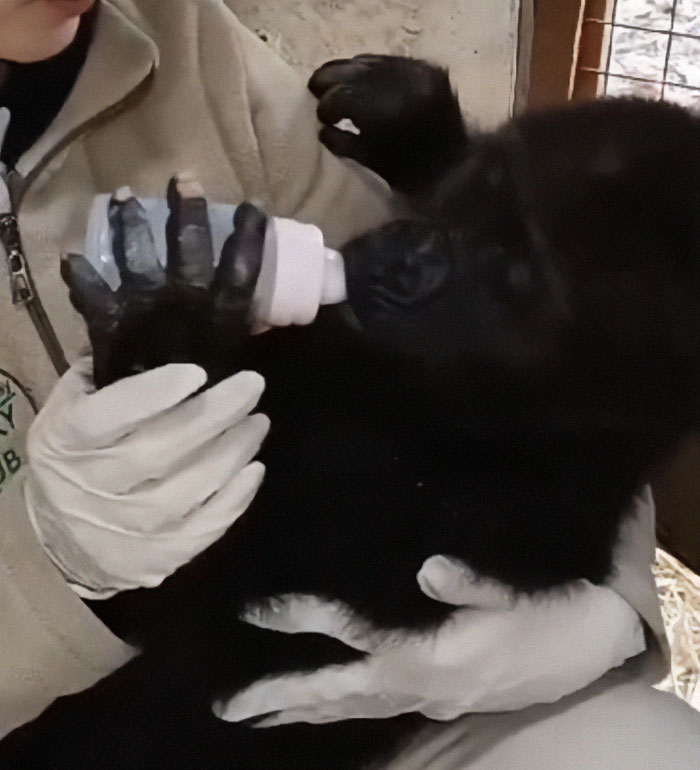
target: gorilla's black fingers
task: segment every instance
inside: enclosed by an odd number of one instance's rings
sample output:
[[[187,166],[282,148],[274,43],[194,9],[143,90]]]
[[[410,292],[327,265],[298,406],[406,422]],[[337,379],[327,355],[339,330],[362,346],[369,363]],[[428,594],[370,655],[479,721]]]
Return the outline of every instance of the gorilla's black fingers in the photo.
[[[428,200],[439,181],[450,168],[462,162],[469,150],[469,141],[457,98],[452,89],[447,70],[416,59],[394,56],[363,54],[352,59],[329,62],[314,73],[309,84],[312,91],[319,96],[318,117],[325,127],[321,132],[321,141],[335,154],[356,160],[380,175],[395,189],[415,199],[419,208]],[[344,119],[352,120],[360,135],[334,129]]]
[[[363,53],[354,56],[352,61],[370,65],[383,64],[390,62],[413,61],[407,57],[382,54]]]
[[[427,70],[438,70],[423,62],[405,57],[367,53],[354,56],[352,59],[336,59],[323,64],[313,73],[308,83],[308,87],[315,96],[320,99],[332,88],[339,85],[349,85],[360,86],[364,84],[372,85],[372,80],[381,79],[382,83],[390,84],[389,78],[397,79],[402,88],[406,88],[406,84],[402,82],[406,78],[416,77],[421,78]]]
[[[128,188],[123,188],[115,193],[110,202],[108,215],[113,237],[113,253],[123,284],[145,291],[155,291],[165,284],[165,273],[157,258],[154,240],[143,207]]]
[[[331,126],[324,126],[319,133],[319,138],[322,144],[334,154],[338,156],[352,159],[363,165],[370,167],[369,162],[369,154],[366,146],[360,137],[350,132]]]
[[[267,218],[264,213],[251,204],[243,203],[237,207],[233,220],[235,230],[225,241],[212,286],[211,297],[213,307],[206,318],[211,328],[204,349],[207,355],[205,366],[209,375],[209,382],[216,382],[231,372],[238,355],[241,342],[251,333],[251,305],[262,264]]]
[[[335,86],[343,84],[349,84],[354,82],[368,71],[368,62],[359,61],[357,57],[353,59],[339,59],[327,62],[316,70],[312,75],[308,83],[308,87],[316,98],[322,98],[326,92]]]
[[[168,249],[168,272],[178,286],[199,289],[206,289],[210,286],[214,273],[214,259],[212,239],[206,201],[201,185],[190,176],[185,174],[174,177],[169,183],[167,196],[170,213],[166,228],[166,237]]]
[[[367,121],[368,113],[367,100],[368,94],[363,93],[360,89],[347,85],[337,85],[330,89],[320,100],[317,107],[317,116],[320,122],[330,126],[345,118],[351,119],[359,129],[363,129]],[[369,117],[373,116],[373,109],[370,105]]]
[[[127,347],[114,344],[119,337],[119,331],[125,308],[118,293],[113,292],[91,265],[81,254],[70,254],[62,257],[61,264],[61,276],[70,289],[69,296],[74,307],[85,319],[92,348],[93,362],[93,379],[98,389],[107,385],[129,372],[127,364],[119,359],[128,356]]]
[[[261,268],[267,221],[266,215],[259,209],[249,203],[243,203],[237,207],[233,221],[235,230],[227,239],[223,247],[220,261],[214,281],[214,301],[216,310],[230,312],[247,314]]]
[[[89,325],[98,320],[108,323],[119,318],[121,309],[117,294],[113,292],[89,262],[81,254],[69,254],[62,257],[60,266],[62,278],[69,288],[70,292],[70,300],[78,312],[85,318]]]

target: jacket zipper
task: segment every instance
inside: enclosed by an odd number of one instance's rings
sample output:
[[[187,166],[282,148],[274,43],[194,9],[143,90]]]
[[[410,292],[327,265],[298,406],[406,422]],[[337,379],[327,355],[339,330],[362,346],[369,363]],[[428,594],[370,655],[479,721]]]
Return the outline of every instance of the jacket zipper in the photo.
[[[32,278],[27,259],[22,246],[18,222],[18,210],[26,190],[49,161],[57,154],[86,133],[95,125],[104,121],[119,113],[141,97],[147,90],[152,81],[155,67],[137,88],[120,101],[108,107],[82,125],[67,134],[47,155],[43,157],[27,176],[23,177],[13,168],[7,175],[7,183],[10,199],[10,213],[0,214],[0,240],[5,250],[11,286],[13,305],[25,307],[59,377],[68,370],[69,366],[60,342],[44,308]]]
[[[59,377],[69,368],[64,352],[53,327],[46,313],[32,279],[26,257],[22,245],[18,223],[16,203],[23,180],[19,173],[12,169],[7,176],[7,183],[10,196],[11,212],[0,215],[0,240],[5,250],[10,279],[13,305],[25,307]]]

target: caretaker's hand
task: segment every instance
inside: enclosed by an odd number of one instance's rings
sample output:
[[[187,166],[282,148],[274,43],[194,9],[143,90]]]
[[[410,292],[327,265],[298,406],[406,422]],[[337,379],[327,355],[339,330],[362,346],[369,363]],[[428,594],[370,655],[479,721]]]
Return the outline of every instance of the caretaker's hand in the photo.
[[[196,395],[207,379],[204,370],[192,364],[172,364],[129,377],[96,391],[93,383],[91,359],[81,359],[61,378],[31,427],[28,438],[30,470],[24,489],[31,522],[46,552],[77,593],[84,598],[107,598],[120,590],[154,586],[213,542],[246,510],[262,480],[265,468],[258,462],[251,462],[270,426],[265,415],[251,415],[264,388],[263,378],[252,372],[241,372]]]
[[[530,597],[513,597],[506,585],[479,579],[462,563],[439,555],[426,560],[417,578],[423,592],[436,600],[459,606],[441,627],[428,633],[386,632],[374,629],[346,607],[307,596],[282,597],[270,607],[257,607],[245,617],[250,623],[290,633],[317,632],[337,638],[349,646],[368,653],[363,660],[342,666],[330,666],[311,673],[295,673],[260,681],[228,700],[214,704],[214,713],[228,721],[238,721],[261,715],[269,715],[255,726],[269,726],[301,721],[319,723],[352,718],[385,718],[408,712],[419,712],[436,720],[449,720],[468,712],[514,710],[536,703],[552,702],[581,688],[645,648],[643,628],[639,616],[621,596],[607,586],[596,586],[583,580],[562,589]]]

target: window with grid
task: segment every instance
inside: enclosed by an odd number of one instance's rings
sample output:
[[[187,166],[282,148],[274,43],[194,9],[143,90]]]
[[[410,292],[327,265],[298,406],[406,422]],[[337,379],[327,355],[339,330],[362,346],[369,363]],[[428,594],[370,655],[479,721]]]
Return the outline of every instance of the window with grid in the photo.
[[[573,92],[574,98],[607,95],[633,95],[676,102],[700,112],[700,0],[588,0],[585,6],[577,72]]]

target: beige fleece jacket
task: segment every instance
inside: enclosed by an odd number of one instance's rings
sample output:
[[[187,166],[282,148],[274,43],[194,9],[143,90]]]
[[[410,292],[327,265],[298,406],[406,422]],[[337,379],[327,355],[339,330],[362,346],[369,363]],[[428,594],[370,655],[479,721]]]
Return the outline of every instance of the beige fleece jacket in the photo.
[[[60,346],[53,359],[73,361],[88,344],[83,322],[71,307],[59,271],[60,252],[81,251],[91,196],[129,183],[137,194],[163,196],[169,177],[177,170],[191,170],[202,182],[211,200],[234,203],[253,198],[270,212],[320,224],[330,244],[336,244],[389,218],[388,190],[376,178],[331,156],[318,142],[314,100],[296,74],[247,30],[221,0],[103,0],[88,58],[68,100],[46,133],[20,160],[10,187],[32,279]],[[44,556],[27,521],[19,485],[26,464],[25,435],[36,408],[41,408],[58,374],[25,307],[13,306],[5,253],[0,248],[0,735],[38,714],[56,696],[85,688],[127,660],[132,651],[110,634],[82,604]]]
[[[248,198],[262,203],[270,212],[320,224],[332,246],[390,217],[387,189],[371,175],[329,155],[318,142],[314,101],[296,75],[240,23],[222,0],[102,0],[92,47],[71,95],[47,131],[19,162],[10,186],[29,269],[48,322],[38,322],[44,337],[56,336],[48,351],[25,307],[13,305],[5,256],[0,245],[0,736],[38,714],[57,696],[84,689],[126,661],[134,653],[106,630],[67,586],[41,550],[28,523],[19,485],[26,468],[25,435],[36,409],[41,407],[57,378],[56,369],[74,360],[87,343],[83,322],[70,306],[59,272],[59,253],[81,250],[91,196],[129,183],[138,195],[162,195],[173,171],[190,170],[202,181],[211,200],[236,203]],[[663,632],[646,558],[642,564],[630,564],[619,589],[658,635]],[[652,512],[644,511],[638,533],[653,540]]]

